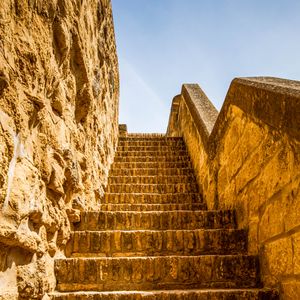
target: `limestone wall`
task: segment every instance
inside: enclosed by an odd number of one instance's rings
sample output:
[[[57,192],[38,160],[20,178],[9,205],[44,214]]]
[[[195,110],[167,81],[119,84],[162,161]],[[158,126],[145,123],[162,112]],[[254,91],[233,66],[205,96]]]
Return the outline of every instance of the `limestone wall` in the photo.
[[[40,299],[47,291],[52,289],[55,283],[53,275],[53,258],[62,255],[65,244],[69,237],[70,223],[79,217],[73,209],[85,210],[96,209],[103,194],[103,188],[106,183],[109,167],[112,162],[117,139],[118,117],[119,77],[111,7],[110,0],[48,0],[22,1],[6,0],[1,2],[0,15],[0,267],[0,298],[8,299],[19,292],[20,299]]]
[[[227,94],[225,102],[219,115],[200,88],[196,85],[183,85],[182,94],[174,98],[168,130],[169,135],[184,137],[196,171],[198,182],[210,209],[236,208],[239,227],[248,229],[249,249],[251,253],[260,255],[262,277],[266,286],[279,286],[283,293],[283,299],[300,299],[300,117],[300,83],[276,78],[244,78],[233,81]]]

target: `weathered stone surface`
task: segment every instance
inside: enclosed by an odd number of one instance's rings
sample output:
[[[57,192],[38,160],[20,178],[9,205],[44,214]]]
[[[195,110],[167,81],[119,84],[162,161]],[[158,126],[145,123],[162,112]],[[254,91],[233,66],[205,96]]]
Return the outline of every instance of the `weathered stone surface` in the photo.
[[[260,286],[259,266],[257,256],[247,256],[247,232],[243,230],[236,230],[235,215],[233,210],[217,211],[198,210],[202,202],[189,204],[183,198],[181,203],[172,203],[177,196],[182,194],[180,189],[169,190],[167,194],[159,194],[157,190],[150,190],[149,186],[165,189],[171,186],[167,180],[176,179],[176,187],[186,186],[179,179],[186,180],[185,176],[152,176],[152,181],[160,179],[160,183],[147,183],[139,182],[149,176],[128,178],[128,176],[110,176],[108,192],[107,204],[101,204],[102,212],[81,212],[81,222],[75,226],[66,250],[67,259],[59,259],[55,262],[57,282],[57,289],[66,293],[52,293],[52,299],[202,299],[278,299],[278,292],[252,288]],[[135,187],[139,188],[140,195],[152,195],[151,199],[139,197],[132,205],[132,196],[136,194]],[[116,203],[115,194],[110,191],[118,186],[118,195],[123,195],[122,203]],[[188,188],[185,192],[186,198],[197,194]],[[194,184],[195,180],[190,169],[189,184]],[[146,142],[150,143],[152,138],[147,141],[142,141],[141,150]],[[141,165],[137,168],[150,168],[147,164]],[[137,167],[129,164],[127,168],[135,168]],[[111,179],[118,180],[115,184]],[[243,290],[233,289],[243,287]],[[157,151],[161,148],[157,144]]]
[[[168,184],[163,184],[109,184],[106,190],[109,193],[119,193],[123,191],[124,192],[135,193],[145,193],[143,194],[152,193],[164,194],[167,193],[189,193],[189,192],[193,193],[197,193],[198,191],[198,187],[196,183],[186,183]]]
[[[152,230],[108,231],[90,232],[82,231],[74,232],[68,244],[68,252],[77,257],[80,256],[151,256],[155,255],[159,256],[168,255],[186,255],[217,254],[226,254],[245,253],[247,249],[246,231],[242,230],[228,230],[170,230],[166,231]]]
[[[235,227],[235,214],[231,211],[227,210],[227,211],[154,211],[146,211],[140,212],[128,211],[90,212],[82,213],[81,218],[82,222],[74,225],[76,230],[108,230],[112,229],[117,230],[125,229],[130,230],[140,230],[154,229],[158,230],[179,229],[199,229],[204,228],[209,229],[228,228],[230,229]]]
[[[246,256],[207,256],[169,256],[158,257],[104,258],[79,258],[56,260],[55,267],[56,269],[57,287],[59,291],[94,290],[101,290],[105,291],[118,290],[149,290],[156,289],[197,288],[214,287],[223,288],[246,287],[257,287],[259,279],[258,274],[258,262],[256,257]]]
[[[119,88],[118,65],[116,53],[110,1],[105,0],[81,1],[65,0],[59,1],[17,1],[9,0],[1,3],[0,18],[0,203],[0,245],[7,248],[6,255],[0,257],[0,294],[5,293],[1,286],[10,286],[19,292],[20,299],[41,299],[47,291],[52,289],[55,282],[53,275],[46,273],[47,265],[65,246],[70,234],[70,222],[77,221],[74,214],[66,214],[81,203],[80,210],[96,208],[104,192],[109,168],[113,158],[118,136],[118,102]],[[26,258],[33,255],[33,262]]]
[[[144,203],[151,204],[170,204],[174,203],[178,204],[191,203],[203,203],[201,194],[191,193],[161,194],[155,193],[151,194],[151,193],[146,194],[140,193],[131,194],[129,193],[106,193],[103,200],[103,203],[118,204],[126,203],[139,204],[146,204]],[[172,174],[175,175],[177,174]]]
[[[262,275],[267,277],[265,279],[273,285],[277,282],[279,278],[283,276],[287,276],[294,273],[293,260],[293,253],[292,242],[290,237],[285,237],[269,243],[264,246],[262,258],[262,265],[266,271]]]
[[[246,289],[231,289],[225,290],[215,289],[205,289],[203,290],[190,290],[184,291],[180,290],[166,291],[154,291],[146,292],[148,291],[139,292],[135,291],[133,292],[129,291],[115,292],[92,292],[70,293],[56,293],[52,296],[54,300],[83,300],[87,299],[92,300],[135,300],[139,299],[156,300],[230,300],[276,300],[280,298],[278,292],[268,290]]]
[[[123,204],[113,204],[109,203],[111,204],[101,204],[100,206],[100,210],[103,211],[163,211],[190,210],[194,211],[201,210],[205,210],[207,206],[203,203],[190,203],[183,204],[185,203],[179,204],[170,203],[158,204],[129,204],[131,203]]]
[[[225,102],[217,118],[213,115],[208,118],[210,110],[203,112],[203,105],[200,110],[196,107],[199,100],[209,107],[210,103],[204,94],[200,97],[191,90],[196,89],[194,85],[184,85],[181,94],[174,98],[175,103],[171,110],[168,134],[173,137],[183,137],[186,143],[196,175],[198,184],[209,209],[236,209],[238,228],[248,228],[249,252],[255,254],[260,254],[263,262],[262,266],[263,282],[268,286],[279,286],[287,278],[292,281],[299,282],[296,257],[299,246],[299,240],[295,237],[299,231],[299,211],[300,137],[299,109],[300,105],[300,82],[274,78],[259,78],[242,78],[233,80],[226,97]],[[211,133],[206,129],[214,123]]]
[[[282,286],[283,294],[284,299],[290,300],[297,299],[300,293],[300,284],[298,281],[294,280],[289,280],[291,281],[284,282]]]

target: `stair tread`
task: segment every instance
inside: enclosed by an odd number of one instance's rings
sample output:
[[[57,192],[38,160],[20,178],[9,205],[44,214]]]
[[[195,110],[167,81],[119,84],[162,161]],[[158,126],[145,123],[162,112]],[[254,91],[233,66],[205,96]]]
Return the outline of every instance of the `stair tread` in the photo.
[[[126,299],[131,300],[135,299],[160,300],[158,299],[167,300],[178,300],[182,299],[189,300],[210,300],[212,295],[214,300],[231,300],[235,299],[246,300],[260,300],[264,299],[273,300],[279,300],[279,295],[278,291],[274,291],[267,289],[247,288],[249,289],[234,289],[230,288],[228,289],[200,289],[178,290],[160,290],[138,291],[122,291],[100,292],[80,292],[62,293],[56,292],[51,294],[53,300],[58,299],[69,300],[68,296],[72,297],[69,299],[75,300],[73,297],[77,300],[81,299],[98,300],[116,300],[120,299],[124,300]]]
[[[115,257],[78,257],[74,258],[70,257],[59,258],[55,260],[58,261],[69,261],[74,260],[78,261],[81,260],[85,261],[87,260],[102,261],[125,260],[123,261],[142,260],[167,260],[172,258],[183,259],[189,259],[191,260],[197,258],[201,259],[202,258],[216,258],[220,259],[224,258],[228,259],[233,258],[231,259],[242,258],[240,259],[249,258],[256,259],[257,257],[256,255],[246,254],[205,254],[201,255],[176,255],[154,256],[137,256],[129,257],[125,256]]]
[[[185,207],[184,211],[185,210],[189,210],[193,211],[200,210],[206,210],[206,204],[202,203],[194,203],[188,204],[190,203],[180,204],[173,203],[153,204],[113,204],[107,203],[109,204],[100,204],[100,211],[167,211],[171,210],[175,211],[179,210],[183,210],[183,207]]]
[[[83,230],[93,228],[95,232],[100,229],[170,229],[188,229],[211,228],[236,228],[235,215],[231,210],[213,211],[200,210],[194,212],[189,210],[185,211],[177,210],[179,211],[156,211],[152,212],[146,211],[119,211],[83,212],[81,215],[81,222],[73,225],[75,230]]]
[[[132,230],[82,231],[72,232],[70,240],[68,244],[68,257],[95,256],[127,256],[153,256],[181,255],[225,254],[245,254],[247,245],[246,231],[239,229],[223,229],[209,230],[202,229],[198,230]]]
[[[258,256],[247,254],[247,230],[237,229],[236,219],[234,210],[207,210],[201,195],[198,191],[198,184],[185,142],[182,137],[168,137],[164,134],[129,134],[120,137],[114,162],[111,168],[105,194],[99,207],[100,211],[81,212],[81,222],[76,224],[66,248],[66,257],[55,259],[55,270],[57,281],[57,291],[51,294],[52,299],[71,300],[87,299],[94,300],[129,300],[140,299],[155,300],[177,300],[184,299],[189,300],[270,299],[279,299],[277,290],[261,289]]]
[[[150,150],[146,151],[123,151],[117,152],[115,157],[140,157],[138,156],[147,157],[151,156],[158,157],[162,156],[167,157],[187,157],[188,159],[188,152],[185,150],[181,150],[177,151],[173,150],[163,151],[162,150],[158,151],[153,151]]]
[[[272,291],[277,292],[276,290],[268,288],[230,288],[226,289],[220,288],[203,288],[201,289],[193,289],[183,290],[179,289],[169,290],[162,290],[164,289],[159,290],[131,291],[124,290],[116,291],[91,291],[81,292],[83,291],[75,292],[70,292],[70,294],[78,295],[83,294],[91,295],[106,294],[112,295],[115,294],[134,294],[138,293],[139,294],[143,293],[147,294],[172,293],[186,293],[197,292],[201,293],[212,292],[235,292],[239,291],[243,292],[247,291],[256,292],[263,291],[267,292]],[[51,295],[63,295],[67,294],[64,292],[60,292],[56,291],[51,293]]]

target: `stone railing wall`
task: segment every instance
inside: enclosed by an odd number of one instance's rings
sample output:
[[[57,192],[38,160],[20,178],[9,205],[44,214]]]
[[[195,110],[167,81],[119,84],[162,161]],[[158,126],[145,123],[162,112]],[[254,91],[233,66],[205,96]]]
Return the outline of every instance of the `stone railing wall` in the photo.
[[[85,0],[81,1],[65,0],[56,1],[48,0],[24,1],[5,0],[1,2],[0,17],[0,299],[40,299],[55,286],[53,263],[54,258],[62,254],[66,243],[70,235],[71,223],[79,219],[79,210],[97,209],[104,191],[110,166],[113,161],[118,135],[119,76],[111,4],[109,0]]]
[[[285,299],[298,299],[300,295],[300,109],[300,82],[271,78],[261,78],[239,78],[232,81],[223,106],[219,114],[198,85],[183,85],[181,94],[174,98],[172,106],[167,134],[173,136],[183,136],[189,150],[201,191],[210,209],[218,209],[231,208],[236,210],[239,228],[248,229],[249,252],[260,256],[262,277],[265,285],[270,287],[280,286]]]

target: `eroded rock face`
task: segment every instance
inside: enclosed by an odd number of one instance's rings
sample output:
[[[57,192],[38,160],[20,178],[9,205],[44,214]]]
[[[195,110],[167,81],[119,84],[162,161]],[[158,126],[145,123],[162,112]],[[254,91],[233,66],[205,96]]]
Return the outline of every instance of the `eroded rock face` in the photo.
[[[28,299],[28,292],[33,299],[41,299],[54,285],[54,278],[51,274],[51,259],[63,251],[70,234],[70,222],[77,221],[78,210],[96,209],[102,196],[109,168],[113,159],[117,138],[117,127],[119,86],[118,67],[110,1],[104,0],[16,1],[8,0],[1,3],[0,16],[0,188],[0,248],[2,252],[0,259],[0,294],[19,292],[19,296]]]

